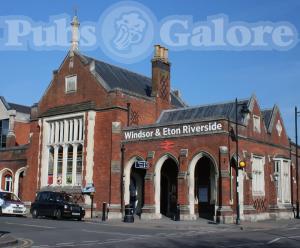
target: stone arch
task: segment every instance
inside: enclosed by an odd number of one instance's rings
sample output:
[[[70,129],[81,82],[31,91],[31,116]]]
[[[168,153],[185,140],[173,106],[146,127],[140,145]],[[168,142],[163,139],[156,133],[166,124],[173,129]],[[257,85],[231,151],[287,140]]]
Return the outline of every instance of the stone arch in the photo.
[[[26,168],[27,167],[22,167],[18,169],[15,174],[14,182],[13,186],[14,184],[14,192],[17,197],[19,193],[19,179],[22,172],[25,172]]]
[[[124,170],[123,180],[124,186],[124,201],[125,205],[128,204],[129,204],[130,198],[130,194],[129,190],[130,180],[131,169],[134,162],[141,160],[145,160],[140,156],[137,155],[132,157],[131,158],[126,164]]]
[[[215,193],[214,197],[217,202],[218,198],[217,196],[218,192],[218,181],[219,173],[218,164],[215,158],[209,153],[205,151],[200,151],[194,155],[190,163],[189,162],[188,173],[188,192],[189,208],[190,214],[192,219],[196,219],[195,208],[195,172],[196,166],[198,162],[201,158],[206,157],[211,160],[212,164],[213,164],[214,168],[215,175],[214,180]]]
[[[2,181],[3,175],[7,172],[9,172],[11,174],[12,178],[13,181],[14,179],[14,174],[12,170],[8,168],[5,168],[1,170],[0,173],[0,188],[2,188]]]
[[[155,202],[155,214],[160,218],[161,218],[160,207],[160,202],[161,184],[161,169],[164,163],[167,159],[172,159],[176,164],[179,171],[179,162],[177,158],[171,154],[169,152],[158,159],[155,165],[154,178],[154,184],[155,198],[154,196]]]

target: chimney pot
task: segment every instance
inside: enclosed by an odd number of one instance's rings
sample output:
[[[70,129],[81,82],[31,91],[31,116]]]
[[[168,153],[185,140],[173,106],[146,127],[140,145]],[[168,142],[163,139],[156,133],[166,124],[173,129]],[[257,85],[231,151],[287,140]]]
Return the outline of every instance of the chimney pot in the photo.
[[[160,45],[156,45],[154,46],[155,50],[154,58],[159,58],[160,56]]]

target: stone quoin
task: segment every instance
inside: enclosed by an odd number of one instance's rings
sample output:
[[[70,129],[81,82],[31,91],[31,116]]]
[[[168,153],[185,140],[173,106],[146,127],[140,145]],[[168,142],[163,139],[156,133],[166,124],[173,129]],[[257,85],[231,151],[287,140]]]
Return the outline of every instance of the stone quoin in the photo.
[[[171,65],[168,58],[168,49],[159,45],[155,46],[150,78],[84,55],[79,51],[77,35],[79,22],[75,16],[72,23],[73,36],[70,50],[57,70],[53,71],[52,79],[39,102],[30,107],[6,102],[4,97],[0,97],[0,185],[2,190],[13,191],[29,204],[33,201],[37,192],[45,190],[64,191],[72,194],[75,200],[83,206],[90,206],[91,202],[89,197],[80,193],[86,185],[94,185],[94,215],[101,216],[103,203],[108,203],[108,219],[122,218],[124,206],[128,204],[132,205],[136,214],[145,219],[158,219],[164,216],[172,218],[180,211],[180,218],[192,220],[199,218],[205,218],[224,223],[233,222],[237,213],[236,191],[239,191],[240,219],[254,221],[271,218],[292,218],[299,184],[296,180],[296,146],[287,135],[280,111],[276,105],[269,109],[261,109],[257,97],[253,95],[246,99],[239,99],[236,106],[235,101],[191,107],[182,100],[178,91],[171,90]],[[237,165],[241,160],[247,165],[240,170],[236,185],[236,175]],[[235,143],[239,141],[239,151],[235,151]],[[138,161],[146,166],[135,166]],[[234,132],[237,125],[238,135]],[[238,116],[234,115],[237,107]]]

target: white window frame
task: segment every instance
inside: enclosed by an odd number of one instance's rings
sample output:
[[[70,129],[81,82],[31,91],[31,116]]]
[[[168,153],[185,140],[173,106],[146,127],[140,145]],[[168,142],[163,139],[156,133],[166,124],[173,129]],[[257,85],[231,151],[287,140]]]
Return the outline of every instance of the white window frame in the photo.
[[[261,118],[259,116],[255,115],[253,115],[253,131],[259,133],[261,133]]]
[[[6,175],[5,178],[5,182],[4,187],[5,191],[12,192],[12,189],[13,179],[11,175]],[[7,186],[7,182],[9,186],[7,189],[6,185]]]
[[[283,158],[275,158],[274,161],[274,175],[277,180],[276,182],[277,190],[277,203],[282,204],[287,204],[291,203],[291,161],[287,159]]]
[[[255,196],[265,196],[265,157],[254,155],[253,154],[251,159],[252,163],[252,195]],[[259,160],[259,164],[255,164],[255,160]]]
[[[48,177],[49,155],[49,146],[59,146],[81,144],[84,148],[85,134],[85,128],[86,130],[85,124],[86,114],[84,111],[75,113],[57,116],[44,118],[43,121],[43,146],[42,155],[41,186],[48,186]],[[82,127],[81,132],[79,127],[77,133],[77,139],[72,140],[68,140],[67,137],[62,137],[63,140],[60,139],[60,134],[61,132],[65,133],[66,126],[59,124],[62,123],[67,122],[71,120],[76,120],[81,119],[81,122],[76,123]],[[63,181],[59,186],[76,185],[82,185],[75,179],[77,178],[72,177],[72,184],[68,184]],[[81,172],[82,174],[85,167],[84,159],[83,157],[82,166],[82,170]],[[53,180],[53,187],[58,185],[57,178],[55,183]],[[56,130],[56,126],[58,129],[63,128],[63,130]],[[67,161],[67,157],[62,159]],[[62,178],[67,178],[63,176]],[[83,175],[81,178],[83,179]],[[55,167],[55,160],[54,165]]]
[[[70,76],[66,76],[65,79],[65,93],[69,93],[76,92],[77,90],[77,75],[68,75]],[[74,80],[74,88],[73,86],[70,90],[69,88],[69,84],[71,80]]]

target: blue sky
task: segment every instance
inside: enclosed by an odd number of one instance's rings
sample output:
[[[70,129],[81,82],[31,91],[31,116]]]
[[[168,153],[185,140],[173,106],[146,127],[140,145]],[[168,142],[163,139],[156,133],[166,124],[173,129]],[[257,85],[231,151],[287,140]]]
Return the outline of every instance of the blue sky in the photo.
[[[269,108],[276,104],[280,107],[289,136],[294,137],[294,105],[300,106],[300,47],[298,45],[289,51],[203,51],[170,51],[170,60],[172,64],[172,71],[171,78],[172,88],[180,90],[185,101],[190,105],[198,105],[232,100],[236,98],[246,98],[255,93],[262,108]],[[276,22],[285,21],[292,23],[299,32],[300,28],[300,0],[254,0],[250,1],[240,0],[172,0],[158,1],[137,1],[148,7],[159,21],[170,15],[191,15],[195,21],[205,21],[208,16],[219,14],[226,14],[231,21],[255,22],[264,21]],[[0,84],[0,92],[8,101],[30,105],[39,100],[51,80],[53,70],[59,67],[67,51],[35,51],[30,49],[26,51],[1,51],[0,68],[1,75]],[[78,7],[78,13],[80,21],[84,22],[88,21],[97,22],[103,11],[118,1],[98,0],[60,1],[62,0],[26,1],[1,1],[0,16],[26,16],[37,22],[48,22],[50,16],[65,14],[72,15],[74,6]],[[126,68],[150,76],[151,72],[150,56],[139,62],[127,65],[113,61],[98,48],[85,54]]]

